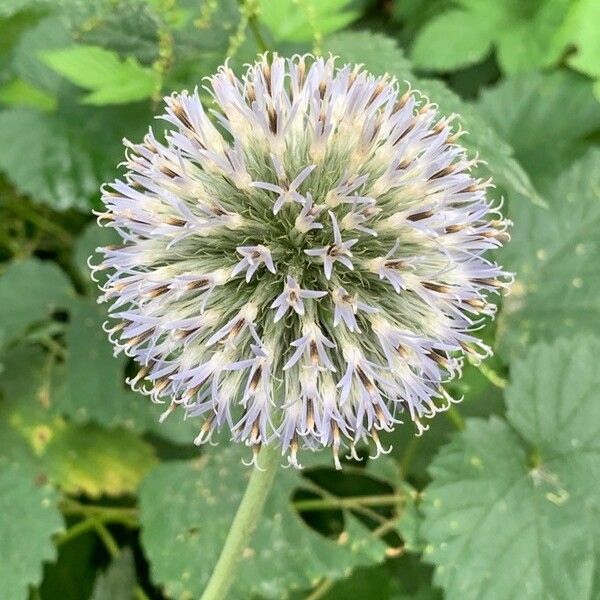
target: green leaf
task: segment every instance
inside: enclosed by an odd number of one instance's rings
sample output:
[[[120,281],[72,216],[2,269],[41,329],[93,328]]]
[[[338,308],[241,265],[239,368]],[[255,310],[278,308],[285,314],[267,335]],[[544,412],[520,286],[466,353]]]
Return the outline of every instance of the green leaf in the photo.
[[[449,71],[465,67],[479,62],[487,55],[491,48],[492,38],[488,23],[479,19],[471,13],[458,9],[445,12],[429,21],[420,31],[412,48],[411,57],[416,67],[427,70],[436,71]]]
[[[44,111],[54,111],[57,105],[56,100],[53,96],[21,79],[14,79],[0,87],[0,103],[9,106],[24,106],[38,109]]]
[[[190,444],[197,433],[199,426],[194,419],[184,420],[182,414],[174,413],[162,424],[157,421],[165,407],[152,404],[148,398],[130,390],[125,381],[126,356],[114,357],[112,348],[101,325],[107,318],[106,309],[86,300],[82,300],[72,305],[70,321],[66,336],[68,356],[66,366],[66,393],[57,400],[56,409],[78,423],[95,422],[111,428],[122,427],[134,432],[149,431],[174,441]]]
[[[12,67],[16,76],[36,87],[44,90],[53,95],[58,96],[61,92],[69,94],[73,92],[74,88],[66,82],[56,73],[39,60],[39,55],[44,52],[65,47],[72,43],[72,37],[62,18],[55,16],[48,16],[40,21],[33,27],[27,30],[21,37],[14,51]]]
[[[530,74],[506,79],[494,88],[484,91],[476,107],[494,128],[514,149],[516,157],[529,173],[539,190],[550,191],[555,178],[583,154],[590,144],[587,138],[600,127],[600,105],[593,96],[591,84],[588,79],[567,71],[560,71],[550,75]]]
[[[66,276],[55,264],[34,259],[11,263],[0,277],[0,346],[23,336],[28,326],[49,319],[53,311],[66,306],[72,299],[71,285]]]
[[[196,462],[174,462],[158,466],[142,484],[140,495],[142,542],[151,565],[151,575],[154,582],[162,586],[169,597],[180,599],[198,597],[206,584],[221,550],[227,531],[245,488],[250,471],[239,462],[248,451],[246,447],[220,447]],[[320,577],[340,578],[356,566],[381,562],[384,557],[386,545],[375,537],[350,513],[345,514],[345,530],[337,541],[322,536],[306,526],[290,504],[291,493],[297,486],[310,487],[309,481],[303,481],[296,471],[280,469],[261,518],[239,564],[231,598],[260,596],[267,598],[285,598],[287,590],[308,588]]]
[[[509,215],[515,224],[512,231],[513,240],[502,253],[506,268],[516,272],[516,281],[505,301],[499,317],[497,330],[501,348],[505,352],[521,352],[536,340],[550,340],[562,335],[600,330],[600,240],[598,233],[600,218],[600,150],[591,150],[555,182],[547,199],[550,208],[542,209],[527,203],[509,203]]]
[[[166,4],[160,0],[156,2],[151,2],[147,0],[116,0],[108,2],[104,1],[99,5],[95,3],[87,3],[78,7],[83,13],[75,18],[72,26],[78,30],[84,29],[78,39],[78,43],[97,46],[114,51],[123,56],[134,56],[141,64],[150,65],[159,58],[159,28],[164,27],[163,23],[172,12],[177,11],[175,4]],[[84,27],[91,22],[93,27]],[[157,5],[154,11],[153,4]]]
[[[591,598],[593,572],[599,558],[597,516],[600,494],[600,405],[597,401],[600,373],[596,367],[596,357],[600,351],[600,340],[579,337],[572,340],[562,339],[552,345],[535,345],[524,359],[512,364],[513,381],[507,391],[508,423],[494,417],[488,421],[468,420],[466,429],[441,451],[430,467],[433,482],[425,491],[422,508],[425,516],[421,531],[428,542],[424,555],[427,561],[436,565],[436,582],[443,587],[449,600],[490,599],[499,600],[525,596],[536,598]]]
[[[28,470],[12,465],[7,468],[4,464],[0,470],[0,546],[2,550],[2,561],[0,561],[0,577],[3,597],[13,600],[26,600],[28,596],[28,586],[40,584],[42,576],[42,566],[44,561],[53,561],[56,557],[56,552],[51,540],[53,535],[63,530],[62,516],[56,507],[56,494],[49,486],[36,484],[32,475]]]
[[[83,103],[95,105],[119,104],[142,100],[151,96],[158,85],[158,74],[151,69],[142,67],[135,58],[129,57],[122,62],[117,53],[95,46],[76,45],[57,50],[42,52],[41,60],[55,71],[73,83],[92,92],[83,98]]]
[[[349,8],[350,0],[293,0],[289,2],[282,2],[278,0],[259,0],[261,22],[267,25],[276,40],[290,42],[310,42],[317,36],[329,34],[341,29],[355,20],[360,16],[359,12]]]
[[[442,114],[459,113],[464,128],[470,133],[460,140],[472,154],[478,153],[481,158],[487,162],[487,170],[496,183],[514,194],[519,201],[524,200],[519,196],[525,196],[539,204],[543,204],[532,185],[527,174],[513,157],[513,151],[481,117],[475,108],[464,102],[441,82],[436,80],[420,80],[414,76],[410,68],[410,64],[393,41],[383,35],[366,32],[345,32],[331,37],[324,41],[324,50],[339,55],[343,62],[363,63],[367,69],[376,74],[387,72],[395,77],[400,81],[407,80],[417,89],[429,97],[431,101],[437,103]]]
[[[129,548],[124,548],[116,559],[114,559],[105,572],[98,577],[90,600],[131,600],[134,596],[134,590],[136,582],[133,555]]]

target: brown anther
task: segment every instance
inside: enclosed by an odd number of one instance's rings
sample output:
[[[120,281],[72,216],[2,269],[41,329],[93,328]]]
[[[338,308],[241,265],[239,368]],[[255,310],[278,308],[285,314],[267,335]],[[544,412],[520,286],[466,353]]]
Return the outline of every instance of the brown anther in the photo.
[[[304,81],[306,70],[306,65],[303,59],[301,59],[298,63],[297,65],[298,81],[299,86],[302,87]]]
[[[155,298],[167,292],[170,288],[168,284],[165,284],[153,289],[143,294],[147,297],[151,298]]]
[[[417,221],[429,218],[434,215],[434,211],[428,210],[420,212],[407,216],[407,220],[412,221]]]
[[[407,350],[403,346],[399,344],[395,349],[402,358],[406,359],[409,355]]]
[[[162,163],[159,167],[160,172],[172,179],[176,178],[178,175],[176,172],[166,165]]]
[[[327,256],[338,256],[340,253],[340,249],[337,244],[331,244],[328,248],[326,252]]]
[[[319,84],[318,88],[321,101],[324,97],[327,90],[327,83],[324,79]]]
[[[169,225],[180,227],[184,226],[187,222],[185,220],[178,218],[174,217],[170,217],[166,220]]]
[[[425,281],[421,283],[423,287],[429,290],[444,294],[448,294],[451,290],[448,286],[429,281]]]
[[[254,373],[249,383],[249,389],[254,392],[257,388],[261,379],[262,373],[262,366],[259,366]]]
[[[210,208],[211,212],[216,216],[223,216],[227,214],[225,210],[224,210],[216,204],[212,204]]]
[[[270,65],[265,62],[261,64],[261,69],[269,96],[272,92],[271,72]]]
[[[250,438],[252,442],[256,447],[257,445],[259,450],[260,448],[260,434],[259,436],[260,430],[259,423],[257,418],[252,425]]]
[[[239,334],[243,327],[245,323],[245,319],[242,318],[237,321],[232,328],[227,337],[227,339],[231,339],[235,337]]]
[[[135,381],[139,381],[147,377],[151,370],[151,366],[143,366],[138,372],[135,377]]]
[[[154,384],[153,393],[159,393],[161,392],[168,387],[171,382],[171,380],[167,377],[162,377],[157,380]]]
[[[459,224],[455,224],[455,225],[446,226],[445,231],[448,234],[456,233],[460,231],[464,228],[464,226]]]
[[[173,334],[173,337],[178,340],[184,340],[196,331],[196,329],[192,328],[190,329],[182,329]]]
[[[204,287],[209,284],[209,280],[205,278],[190,282],[186,285],[186,289],[190,291],[193,290]]]
[[[405,262],[403,260],[399,259],[393,259],[391,260],[386,260],[384,264],[385,268],[392,269],[400,269],[404,267],[405,266]]]
[[[377,418],[381,427],[387,427],[387,423],[383,412],[380,406],[378,405],[374,405],[374,411]]]
[[[269,127],[271,131],[273,134],[277,134],[278,124],[277,114],[272,106],[270,106],[267,110],[269,123]]]
[[[318,348],[316,343],[315,340],[311,340],[309,344],[309,352],[311,360],[313,366],[316,366],[319,362]]]
[[[146,135],[144,138],[144,146],[153,153],[155,154],[159,153],[157,148],[152,141],[150,137],[151,136]]]
[[[474,308],[479,310],[484,309],[487,305],[483,300],[476,298],[469,298],[471,299],[464,300],[462,301],[466,304]]]
[[[314,415],[314,411],[312,401],[309,400],[309,402],[307,406],[307,429],[312,432],[314,431],[315,421]]]
[[[474,278],[470,280],[475,284],[481,285],[488,286],[496,288],[502,286],[502,282],[496,278]]]
[[[256,93],[255,88],[253,84],[249,82],[246,86],[246,97],[250,105],[251,104],[256,101]]]
[[[356,371],[359,378],[369,393],[372,393],[377,389],[372,381],[361,368],[357,366]]]
[[[151,331],[148,331],[133,337],[128,340],[126,344],[125,344],[127,348],[130,348],[143,342],[151,336]]]
[[[445,368],[448,364],[448,357],[447,353],[442,350],[433,347],[427,355],[439,365]]]
[[[193,129],[193,127],[182,104],[177,100],[172,101],[172,110],[175,115],[182,123],[185,127],[191,130]]]
[[[449,165],[433,174],[429,179],[430,181],[444,177],[453,173],[455,169],[455,165]]]

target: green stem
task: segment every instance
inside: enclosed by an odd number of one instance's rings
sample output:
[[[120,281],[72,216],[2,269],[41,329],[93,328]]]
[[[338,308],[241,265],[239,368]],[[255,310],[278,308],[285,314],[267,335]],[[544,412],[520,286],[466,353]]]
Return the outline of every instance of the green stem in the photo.
[[[457,430],[461,431],[465,429],[465,424],[463,419],[458,410],[455,406],[450,406],[448,410],[444,413]]]
[[[301,512],[305,512],[332,509],[350,509],[361,506],[369,506],[373,507],[380,506],[393,506],[405,501],[404,495],[398,495],[387,494],[383,495],[361,496],[342,498],[342,497],[318,499],[297,500],[293,504],[296,509]]]
[[[201,600],[221,600],[227,597],[228,591],[233,582],[237,564],[248,543],[273,483],[280,461],[280,453],[276,445],[267,445],[262,447],[258,456],[260,470],[256,467],[252,472],[247,487],[229,530],[221,553],[202,596]]]

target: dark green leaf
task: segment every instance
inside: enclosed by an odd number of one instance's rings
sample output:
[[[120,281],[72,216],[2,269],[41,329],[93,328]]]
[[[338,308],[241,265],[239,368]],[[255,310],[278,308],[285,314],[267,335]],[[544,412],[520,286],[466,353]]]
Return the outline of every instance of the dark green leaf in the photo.
[[[27,469],[13,465],[8,466],[4,464],[0,470],[0,546],[2,550],[2,559],[0,563],[0,579],[2,583],[2,595],[9,600],[26,600],[28,596],[28,586],[40,584],[43,562],[54,560],[57,554],[51,540],[52,536],[63,529],[62,517],[56,507],[56,494],[48,485],[36,484],[32,475]]]
[[[498,333],[502,349],[508,352],[522,351],[535,341],[574,333],[600,330],[600,262],[598,258],[600,247],[598,228],[600,221],[600,150],[591,150],[556,181],[548,198],[549,209],[543,209],[528,203],[510,203],[509,215],[514,222],[513,239],[503,252],[506,268],[516,271],[516,281],[505,301],[498,323]]]
[[[488,421],[468,420],[466,429],[441,451],[429,470],[434,482],[426,490],[423,502],[425,518],[421,531],[429,543],[425,550],[426,559],[436,565],[436,580],[445,590],[447,599],[506,599],[525,596],[539,598],[592,598],[592,577],[597,559],[597,519],[600,473],[600,405],[597,401],[600,372],[594,367],[600,344],[597,339],[576,338],[533,347],[525,359],[513,364],[513,381],[507,391],[508,421],[514,428],[495,417]]]
[[[511,145],[519,162],[523,165],[540,191],[551,191],[556,177],[582,155],[590,143],[585,139],[600,127],[600,104],[593,96],[591,83],[585,78],[563,70],[550,75],[530,74],[505,80],[497,86],[483,93],[476,107],[503,139]]]
[[[32,259],[25,261],[12,263],[0,277],[0,345],[5,344],[23,335],[28,326],[48,319],[56,309],[65,307],[73,297],[70,283],[64,273],[53,263]]]

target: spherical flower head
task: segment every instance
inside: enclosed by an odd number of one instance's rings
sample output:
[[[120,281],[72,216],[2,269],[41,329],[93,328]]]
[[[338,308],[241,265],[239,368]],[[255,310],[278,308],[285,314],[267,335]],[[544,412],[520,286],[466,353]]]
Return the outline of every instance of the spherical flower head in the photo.
[[[408,418],[423,432],[425,421],[454,402],[442,385],[459,374],[465,353],[479,361],[491,352],[472,332],[495,308],[486,297],[507,287],[511,277],[484,255],[507,240],[507,223],[485,195],[491,184],[472,175],[476,163],[458,143],[461,132],[425,98],[386,75],[377,77],[354,65],[336,65],[335,58],[290,57],[264,56],[239,79],[226,64],[208,82],[211,110],[205,108],[197,90],[168,96],[163,117],[171,127],[161,143],[150,130],[141,144],[126,143],[126,176],[102,189],[106,211],[99,214],[99,224],[116,229],[124,244],[99,249],[104,258],[92,271],[107,270],[100,300],[112,303],[106,328],[113,343],[141,366],[130,386],[169,406],[161,419],[180,407],[187,417],[199,417],[198,444],[210,440],[214,431],[224,428],[256,453],[262,444],[278,444],[290,463],[299,467],[298,449],[331,447],[337,468],[341,446],[353,455],[360,440],[372,443],[377,454],[385,451],[378,435]]]

